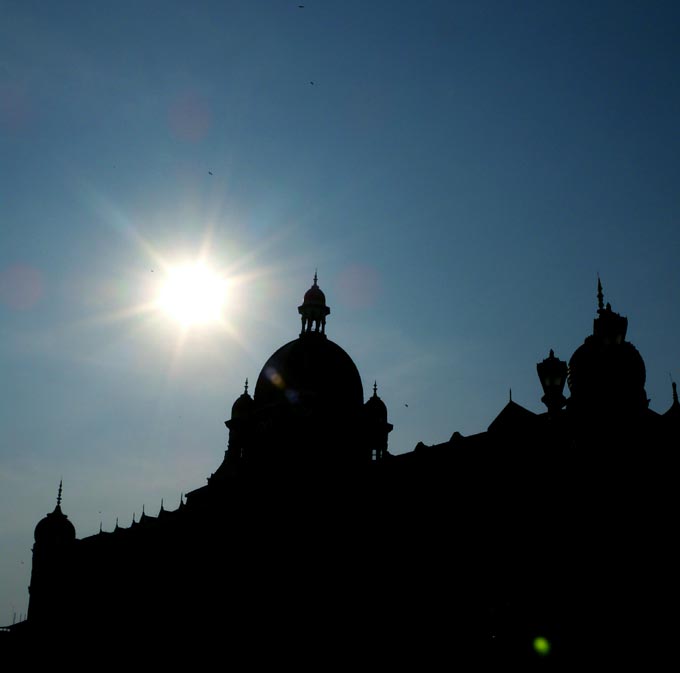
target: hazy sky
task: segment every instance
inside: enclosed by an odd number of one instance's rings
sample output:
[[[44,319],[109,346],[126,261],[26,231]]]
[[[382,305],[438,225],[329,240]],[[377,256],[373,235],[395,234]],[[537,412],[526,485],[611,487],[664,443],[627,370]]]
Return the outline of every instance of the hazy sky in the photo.
[[[613,309],[629,317],[629,338],[646,358],[649,406],[663,413],[671,403],[670,373],[680,380],[680,3],[672,2],[305,0],[42,2],[0,1],[0,626],[27,609],[34,525],[54,507],[59,479],[64,478],[63,507],[81,537],[130,523],[133,513],[176,507],[181,494],[201,486],[222,460],[228,434],[223,424],[247,377],[254,381],[269,354],[299,333],[298,307],[316,269],[331,310],[326,332],[356,360],[367,396],[375,378],[395,428],[389,440],[392,453],[484,430],[509,398],[539,413],[541,392],[534,365],[552,349],[566,360],[592,329],[598,271]],[[201,256],[230,282],[222,323],[187,329],[153,305],[169,269]]]

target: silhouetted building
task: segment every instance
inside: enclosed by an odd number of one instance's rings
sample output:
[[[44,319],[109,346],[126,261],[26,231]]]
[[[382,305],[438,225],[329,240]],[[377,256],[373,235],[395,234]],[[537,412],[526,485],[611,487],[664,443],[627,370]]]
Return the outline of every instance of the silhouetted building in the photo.
[[[450,666],[470,660],[480,667],[495,663],[586,663],[648,652],[650,639],[667,631],[661,616],[671,575],[672,454],[680,436],[680,403],[673,383],[673,406],[662,416],[649,409],[645,389],[645,362],[626,338],[627,320],[604,305],[600,283],[593,332],[565,363],[552,352],[537,365],[546,412],[538,415],[510,400],[484,432],[465,437],[455,431],[449,441],[396,456],[388,453],[389,414],[376,389],[365,403],[361,376],[349,355],[324,334],[329,309],[316,277],[298,309],[303,327],[299,337],[278,349],[261,368],[252,398],[246,385],[226,422],[230,437],[224,460],[202,487],[188,494],[176,510],[143,515],[130,526],[80,539],[61,509],[61,487],[56,507],[35,529],[29,611],[21,642],[72,642],[92,653],[113,638],[159,662],[199,653],[221,656],[220,661],[326,666],[398,664]]]

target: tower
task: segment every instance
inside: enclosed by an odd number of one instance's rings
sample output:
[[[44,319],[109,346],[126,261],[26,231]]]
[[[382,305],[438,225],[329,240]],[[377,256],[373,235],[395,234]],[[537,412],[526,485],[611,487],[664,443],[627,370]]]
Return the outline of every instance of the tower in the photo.
[[[69,617],[71,576],[73,568],[72,563],[76,537],[75,528],[61,509],[62,491],[62,483],[60,480],[56,508],[37,523],[34,533],[33,561],[29,592],[30,596],[29,601],[28,617],[38,627],[58,622]]]
[[[571,395],[568,407],[570,411],[589,423],[597,418],[608,418],[629,419],[633,416],[639,416],[647,410],[648,404],[645,388],[646,373],[644,361],[635,346],[626,339],[628,319],[613,311],[609,302],[605,306],[601,282],[598,277],[598,304],[597,315],[593,323],[593,332],[574,353],[569,361],[568,384]]]

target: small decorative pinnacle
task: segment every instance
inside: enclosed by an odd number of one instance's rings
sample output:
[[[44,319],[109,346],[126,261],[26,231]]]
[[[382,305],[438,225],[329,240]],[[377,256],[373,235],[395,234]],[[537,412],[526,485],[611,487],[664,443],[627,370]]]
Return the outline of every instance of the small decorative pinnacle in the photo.
[[[244,394],[248,394],[248,380],[246,377],[245,381],[245,385]]]
[[[510,387],[509,392],[509,402],[512,402],[512,390]]]
[[[603,310],[604,308],[603,294],[603,290],[600,278],[598,273],[598,291],[597,295],[598,299],[598,310]]]
[[[318,279],[317,274],[318,269],[315,269],[314,280],[313,285],[316,286],[317,286]]]
[[[57,504],[59,506],[60,506],[62,499],[62,490],[63,478],[60,482],[58,491]]]
[[[164,502],[162,497],[161,502],[160,512],[161,511],[165,510],[164,509]]]
[[[118,529],[119,527],[119,519],[120,518],[116,517],[116,523],[115,528]]]
[[[554,350],[552,349],[550,349],[549,356],[550,358],[554,358]]]
[[[377,381],[374,381],[373,392],[375,398],[377,395]]]
[[[100,520],[100,524],[99,533],[101,534],[103,532],[102,527],[103,529],[103,525],[101,521]]]
[[[677,386],[676,382],[672,381],[673,398],[673,402],[674,404],[678,404],[678,397]]]

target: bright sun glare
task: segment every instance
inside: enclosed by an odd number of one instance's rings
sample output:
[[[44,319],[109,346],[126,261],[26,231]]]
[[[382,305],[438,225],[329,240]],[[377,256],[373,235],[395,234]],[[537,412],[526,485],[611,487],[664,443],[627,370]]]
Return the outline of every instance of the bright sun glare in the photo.
[[[185,326],[190,326],[220,321],[222,317],[222,312],[226,298],[227,281],[222,277],[201,263],[170,269],[160,292],[158,303],[162,310]]]

